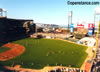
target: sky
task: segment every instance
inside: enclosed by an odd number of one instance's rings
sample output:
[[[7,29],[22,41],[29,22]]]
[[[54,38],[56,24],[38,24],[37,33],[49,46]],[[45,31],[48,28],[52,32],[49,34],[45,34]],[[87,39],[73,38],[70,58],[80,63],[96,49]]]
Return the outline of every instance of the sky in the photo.
[[[68,22],[68,15],[69,11],[72,11],[73,15],[72,16],[72,22],[73,24],[82,23],[93,23],[94,21],[94,9],[99,6],[100,6],[100,5],[68,5],[67,2],[70,1],[88,1],[93,2],[91,1],[96,1],[100,2],[99,0],[0,0],[0,8],[3,8],[7,10],[7,14],[8,18],[23,19],[33,19],[35,23],[39,23],[54,24],[62,25],[67,26]],[[97,18],[99,18],[98,16]]]

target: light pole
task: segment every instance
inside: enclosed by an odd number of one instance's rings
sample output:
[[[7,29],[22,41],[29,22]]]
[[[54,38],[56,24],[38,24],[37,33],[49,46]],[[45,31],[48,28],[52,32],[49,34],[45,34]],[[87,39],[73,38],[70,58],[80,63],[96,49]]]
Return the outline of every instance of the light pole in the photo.
[[[100,15],[100,7],[96,7],[95,9],[94,16],[94,31],[95,29],[96,24],[95,26],[96,19],[96,15]]]
[[[68,16],[68,30],[71,23],[72,25],[72,11],[69,11]]]
[[[68,16],[68,31],[69,29],[69,14]]]

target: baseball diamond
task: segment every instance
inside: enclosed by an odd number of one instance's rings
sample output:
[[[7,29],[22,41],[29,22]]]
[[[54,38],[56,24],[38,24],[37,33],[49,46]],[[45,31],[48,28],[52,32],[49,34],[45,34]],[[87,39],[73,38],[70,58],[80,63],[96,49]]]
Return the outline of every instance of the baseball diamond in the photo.
[[[0,64],[8,66],[22,65],[20,66],[24,68],[29,68],[40,69],[46,66],[64,66],[79,67],[77,68],[81,67],[81,66],[86,58],[88,54],[84,51],[87,49],[87,46],[84,46],[76,44],[71,43],[66,41],[51,39],[36,39],[32,38],[28,38],[24,39],[11,42],[12,45],[20,45],[24,48],[26,48],[21,50],[25,52],[21,52],[20,55],[18,54],[15,56],[17,57],[11,58],[8,60],[4,61],[0,61]],[[21,47],[17,48],[15,49],[21,49],[19,48]]]

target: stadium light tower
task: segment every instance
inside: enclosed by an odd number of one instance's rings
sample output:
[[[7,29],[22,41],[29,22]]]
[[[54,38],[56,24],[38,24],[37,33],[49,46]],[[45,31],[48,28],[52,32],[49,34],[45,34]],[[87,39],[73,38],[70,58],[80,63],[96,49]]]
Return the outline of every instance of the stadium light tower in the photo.
[[[69,11],[68,14],[68,30],[71,23],[72,25],[72,11]]]
[[[100,15],[100,6],[95,8],[94,17],[94,28],[95,30],[95,25],[96,15]]]
[[[3,17],[7,17],[7,10],[2,8],[0,8],[0,16]]]

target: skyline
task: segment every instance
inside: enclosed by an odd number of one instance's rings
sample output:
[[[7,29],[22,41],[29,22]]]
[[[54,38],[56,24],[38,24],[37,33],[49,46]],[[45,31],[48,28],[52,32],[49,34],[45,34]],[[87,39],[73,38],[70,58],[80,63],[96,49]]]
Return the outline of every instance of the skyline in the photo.
[[[83,23],[85,24],[90,23],[94,23],[94,9],[99,6],[100,6],[100,4],[98,5],[69,5],[68,6],[67,1],[83,1],[81,0],[22,0],[24,1],[20,0],[1,0],[0,5],[1,8],[7,9],[7,12],[8,18],[23,19],[33,19],[35,23],[42,23],[62,25],[67,26],[68,22],[68,12],[71,11],[73,12],[72,21],[72,23],[76,24],[79,23]],[[99,19],[100,16],[96,16],[96,20]],[[94,1],[94,0],[87,0],[89,1],[92,2],[90,1]],[[100,2],[99,0],[95,0],[97,1]],[[84,0],[84,1],[88,1],[86,0]]]

